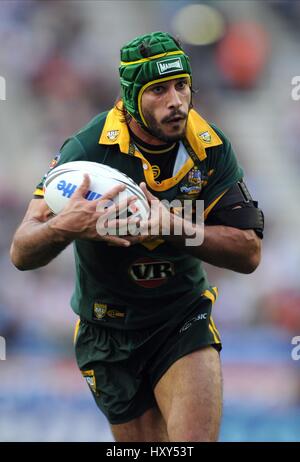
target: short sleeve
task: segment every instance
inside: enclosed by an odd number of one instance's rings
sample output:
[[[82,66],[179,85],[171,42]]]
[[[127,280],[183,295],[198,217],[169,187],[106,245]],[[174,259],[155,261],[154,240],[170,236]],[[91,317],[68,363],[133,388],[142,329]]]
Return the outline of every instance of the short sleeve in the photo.
[[[44,195],[43,188],[45,180],[48,174],[53,168],[68,162],[74,161],[85,160],[87,159],[86,153],[84,148],[78,139],[74,136],[66,140],[62,146],[58,154],[53,158],[51,162],[48,170],[36,187],[36,188],[33,194],[35,198],[43,198]]]
[[[214,148],[214,150],[208,154],[207,165],[208,176],[207,183],[204,187],[198,199],[204,200],[205,218],[206,218],[208,214],[229,188],[243,178],[243,170],[238,163],[237,159],[231,144],[227,137],[220,130],[213,126],[214,129],[218,134],[224,143],[219,147]]]

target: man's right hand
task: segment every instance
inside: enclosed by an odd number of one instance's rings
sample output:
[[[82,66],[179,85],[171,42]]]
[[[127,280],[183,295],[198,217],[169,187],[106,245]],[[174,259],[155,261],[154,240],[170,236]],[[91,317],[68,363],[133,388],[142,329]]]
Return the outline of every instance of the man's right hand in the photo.
[[[116,206],[113,204],[109,206],[109,202],[113,201],[119,193],[125,189],[125,185],[118,185],[111,189],[98,200],[90,201],[85,198],[90,186],[90,181],[89,176],[85,173],[83,182],[74,193],[63,210],[57,215],[49,220],[48,224],[50,229],[61,238],[70,241],[77,239],[97,240],[106,241],[111,244],[126,247],[131,246],[129,241],[118,236],[108,235],[99,235],[96,226],[99,218],[106,219],[108,224],[111,223],[109,218],[123,211],[137,200],[136,196],[132,196],[127,199],[122,201]],[[119,226],[132,222],[132,219],[124,219],[116,219],[116,225]]]

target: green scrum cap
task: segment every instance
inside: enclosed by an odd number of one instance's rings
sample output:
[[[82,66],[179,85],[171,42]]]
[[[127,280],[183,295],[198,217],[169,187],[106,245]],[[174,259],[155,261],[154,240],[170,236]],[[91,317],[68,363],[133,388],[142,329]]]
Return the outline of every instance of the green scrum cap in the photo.
[[[162,32],[154,32],[149,34],[138,37],[127,43],[121,50],[121,62],[119,67],[121,87],[121,94],[124,105],[129,114],[141,125],[148,127],[142,112],[141,103],[142,95],[147,87],[157,82],[161,82],[182,77],[188,77],[191,86],[191,70],[189,58],[184,52],[179,44],[170,34]]]

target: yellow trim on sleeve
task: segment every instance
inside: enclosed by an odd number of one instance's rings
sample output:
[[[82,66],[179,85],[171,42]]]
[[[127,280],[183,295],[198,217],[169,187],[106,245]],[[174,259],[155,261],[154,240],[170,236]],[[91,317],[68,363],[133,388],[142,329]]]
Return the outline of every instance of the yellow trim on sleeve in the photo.
[[[208,215],[213,208],[223,196],[228,190],[227,188],[226,190],[217,197],[204,211],[204,219],[206,219]]]
[[[122,61],[120,62],[120,66],[126,66],[141,63],[150,61],[164,57],[184,54],[184,52],[179,50],[177,51],[167,52],[155,55],[147,58],[143,58],[135,61],[130,62]]]

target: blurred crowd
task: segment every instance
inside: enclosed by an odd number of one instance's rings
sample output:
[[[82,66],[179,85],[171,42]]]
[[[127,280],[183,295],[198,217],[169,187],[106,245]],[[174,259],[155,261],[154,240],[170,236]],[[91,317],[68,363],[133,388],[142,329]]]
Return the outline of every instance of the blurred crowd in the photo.
[[[6,337],[8,355],[31,357],[40,354],[66,360],[72,359],[72,332],[76,318],[69,306],[74,274],[71,247],[45,268],[21,274],[10,264],[8,251],[13,232],[23,216],[36,184],[48,169],[48,165],[65,140],[98,113],[109,109],[118,96],[118,64],[120,47],[136,35],[153,30],[165,30],[177,35],[170,25],[170,17],[192,1],[114,1],[110,2],[34,0],[4,1],[0,5],[0,72],[7,80],[7,101],[0,103],[0,124],[3,135],[1,154],[0,185],[0,335]],[[232,369],[232,364],[242,365],[246,356],[249,374],[253,373],[261,387],[257,392],[261,400],[268,400],[270,381],[263,381],[256,368],[265,355],[265,363],[280,367],[287,378],[294,382],[289,389],[278,388],[270,400],[275,406],[283,392],[288,394],[287,405],[300,405],[300,377],[290,357],[291,338],[300,334],[300,289],[298,271],[300,264],[300,249],[298,233],[299,217],[296,212],[296,199],[299,189],[300,103],[291,99],[291,78],[299,74],[300,2],[283,1],[207,2],[222,14],[225,30],[216,42],[202,46],[182,42],[193,63],[194,107],[208,120],[214,122],[230,137],[238,158],[246,173],[246,181],[252,194],[265,212],[266,224],[262,264],[254,274],[245,276],[207,266],[211,280],[219,287],[220,297],[215,309],[215,319],[224,335],[224,359],[227,363],[228,389],[229,401],[236,396],[238,387],[242,387],[241,400],[245,399],[249,390]]]

